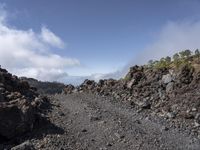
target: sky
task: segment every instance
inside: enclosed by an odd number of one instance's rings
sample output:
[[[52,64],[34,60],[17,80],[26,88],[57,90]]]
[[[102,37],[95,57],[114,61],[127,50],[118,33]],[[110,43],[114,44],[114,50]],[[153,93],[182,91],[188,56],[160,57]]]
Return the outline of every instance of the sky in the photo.
[[[21,76],[32,77],[44,81],[58,81],[68,83],[78,83],[86,78],[92,79],[107,78],[118,78],[123,76],[127,72],[129,67],[138,64],[143,64],[152,59],[158,59],[168,55],[170,56],[181,50],[188,49],[194,50],[200,47],[200,0],[109,0],[11,0],[0,0],[0,65],[14,74]]]

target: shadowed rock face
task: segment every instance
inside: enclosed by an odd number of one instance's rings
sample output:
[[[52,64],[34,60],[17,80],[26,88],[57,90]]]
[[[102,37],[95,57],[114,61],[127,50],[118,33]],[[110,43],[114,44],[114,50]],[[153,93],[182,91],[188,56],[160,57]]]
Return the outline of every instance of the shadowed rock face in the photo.
[[[0,137],[2,137],[6,139],[10,139],[14,137],[18,136],[28,131],[32,130],[35,120],[35,115],[37,112],[37,108],[42,100],[34,90],[32,90],[27,82],[19,80],[18,77],[14,76],[6,71],[5,69],[0,68]]]
[[[35,117],[34,116],[34,107],[29,103],[25,101],[27,100],[21,100],[21,102],[19,101],[17,101],[13,104],[8,103],[8,104],[4,105],[6,104],[0,106],[0,117],[1,121],[0,126],[0,132],[1,136],[5,137],[5,138],[9,139],[13,137],[21,134],[32,129]]]

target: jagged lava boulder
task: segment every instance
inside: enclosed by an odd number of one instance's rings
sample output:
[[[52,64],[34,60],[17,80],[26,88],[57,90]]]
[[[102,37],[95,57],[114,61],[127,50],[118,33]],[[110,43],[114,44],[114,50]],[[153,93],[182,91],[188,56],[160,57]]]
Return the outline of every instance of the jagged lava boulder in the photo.
[[[35,114],[37,113],[36,109],[39,104],[41,100],[42,99],[38,97],[39,95],[30,87],[28,83],[19,79],[11,74],[7,72],[7,70],[0,68],[0,138],[2,139],[8,140],[17,136],[21,135],[26,132],[32,130],[35,120]]]

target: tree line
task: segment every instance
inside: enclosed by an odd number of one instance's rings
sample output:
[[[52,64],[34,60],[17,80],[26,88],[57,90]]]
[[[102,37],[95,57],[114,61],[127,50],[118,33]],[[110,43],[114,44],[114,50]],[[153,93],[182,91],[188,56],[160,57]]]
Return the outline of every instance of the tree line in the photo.
[[[194,59],[192,58],[196,58],[198,63],[200,63],[200,53],[199,49],[197,49],[194,51],[194,55],[192,51],[187,49],[188,50],[184,50],[180,52],[176,53],[171,57],[167,56],[168,57],[164,57],[159,60],[149,60],[148,63],[148,67],[157,68],[161,68],[168,67],[166,68],[173,66],[178,67],[183,64],[188,64]]]

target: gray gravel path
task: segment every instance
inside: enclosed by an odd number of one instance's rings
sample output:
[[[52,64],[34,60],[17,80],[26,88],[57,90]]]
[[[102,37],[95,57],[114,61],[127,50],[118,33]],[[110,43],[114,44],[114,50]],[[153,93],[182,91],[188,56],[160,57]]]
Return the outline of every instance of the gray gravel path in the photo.
[[[104,98],[90,94],[84,93],[76,93],[78,94],[62,95],[56,95],[55,98],[59,100],[61,106],[60,108],[65,115],[61,119],[58,119],[61,126],[66,131],[66,135],[62,135],[62,139],[65,140],[65,143],[60,142],[63,149],[73,149],[102,150],[106,149],[111,150],[167,150],[200,150],[200,145],[199,140],[189,136],[189,134],[185,133],[180,133],[179,129],[172,128],[168,128],[169,125],[161,119],[157,118],[157,119],[149,117],[149,116],[142,113],[138,113],[132,108],[128,105],[117,102],[111,98]]]

